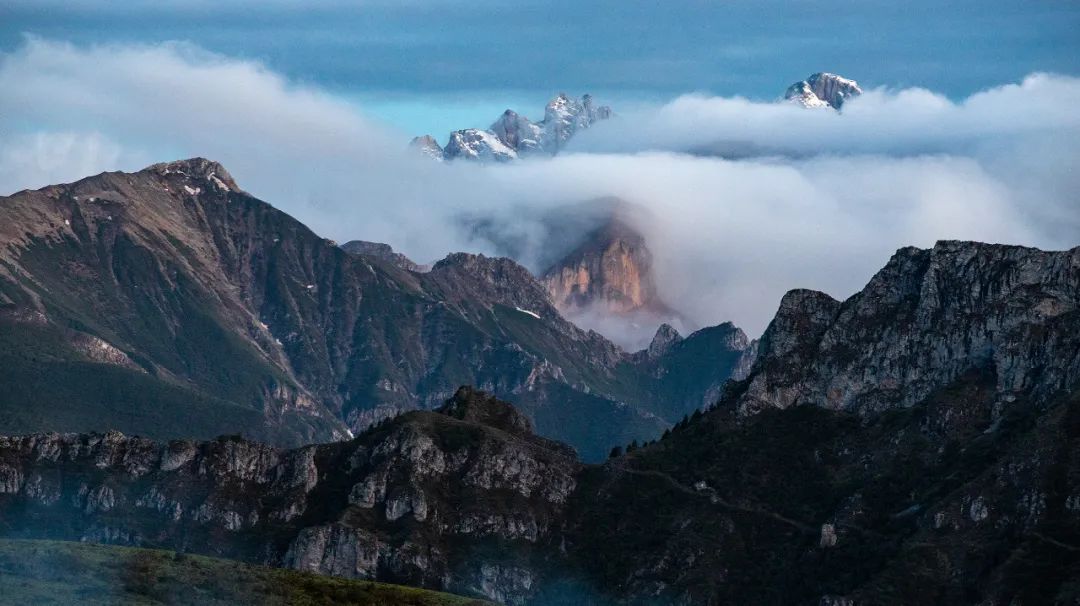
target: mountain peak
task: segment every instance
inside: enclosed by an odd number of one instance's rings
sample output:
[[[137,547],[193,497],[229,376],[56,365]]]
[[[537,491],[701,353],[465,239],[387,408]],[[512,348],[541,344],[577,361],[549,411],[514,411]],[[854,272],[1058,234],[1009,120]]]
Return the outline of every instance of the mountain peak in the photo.
[[[557,153],[574,134],[589,127],[597,121],[610,118],[612,114],[611,108],[607,106],[594,106],[593,97],[587,93],[577,100],[561,91],[545,105],[545,115],[543,120],[535,123],[508,107],[487,130],[472,128],[453,131],[445,147],[440,147],[432,136],[415,137],[410,145],[437,160],[462,159],[484,162],[494,161],[501,162],[513,160],[527,154],[540,153],[551,155]]]
[[[647,356],[651,359],[659,358],[668,352],[672,346],[683,340],[683,338],[676,329],[666,322],[660,325],[655,334],[647,349]]]
[[[152,173],[162,176],[173,174],[179,174],[191,178],[209,181],[220,188],[229,191],[242,191],[226,169],[218,162],[201,157],[155,164],[140,171]]]
[[[435,412],[463,421],[493,427],[517,435],[528,435],[534,432],[533,426],[529,419],[511,405],[486,392],[475,389],[469,386],[462,386],[442,407],[438,408]]]
[[[818,72],[810,76],[805,80],[793,84],[785,91],[784,99],[811,109],[829,107],[839,110],[846,101],[862,94],[862,90],[856,81],[828,72]]]

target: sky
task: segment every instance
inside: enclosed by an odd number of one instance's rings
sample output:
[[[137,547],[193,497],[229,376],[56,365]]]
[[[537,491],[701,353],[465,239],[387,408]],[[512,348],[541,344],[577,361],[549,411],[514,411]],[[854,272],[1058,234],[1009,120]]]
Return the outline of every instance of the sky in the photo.
[[[933,12],[916,1],[899,12],[886,3],[745,3],[598,4],[413,2],[303,3],[283,0],[225,5],[210,1],[105,3],[8,0],[0,9],[0,194],[77,179],[106,170],[137,170],[155,162],[202,155],[220,161],[245,190],[285,210],[327,238],[384,241],[423,263],[460,250],[496,255],[505,251],[466,227],[465,217],[482,218],[519,244],[516,259],[537,272],[552,237],[543,218],[553,210],[612,194],[646,210],[640,228],[654,253],[661,296],[699,327],[732,320],[753,337],[761,334],[787,289],[815,288],[842,300],[862,287],[898,247],[931,246],[939,239],[967,239],[1060,249],[1080,245],[1080,83],[1076,2],[948,4]],[[507,105],[538,114],[552,90],[590,91],[616,108],[616,117],[576,136],[563,154],[505,165],[437,164],[406,149],[412,134],[487,124]],[[824,68],[858,79],[866,92],[838,112],[808,110],[775,100],[790,82]],[[597,325],[630,350],[644,344],[654,327]]]
[[[0,4],[0,51],[18,48],[25,33],[81,44],[186,42],[233,58],[257,61],[293,81],[315,85],[358,102],[370,113],[407,132],[436,134],[440,139],[455,128],[485,127],[507,106],[535,119],[554,92],[593,93],[600,101],[619,107],[666,99],[688,92],[766,100],[778,97],[789,84],[818,71],[832,71],[856,79],[865,86],[924,87],[956,99],[1036,71],[1072,74],[1080,73],[1080,4],[1067,0],[911,0],[904,2],[876,0],[668,0],[664,2],[566,0],[495,2],[488,0],[313,0],[222,1],[218,0],[7,0]]]

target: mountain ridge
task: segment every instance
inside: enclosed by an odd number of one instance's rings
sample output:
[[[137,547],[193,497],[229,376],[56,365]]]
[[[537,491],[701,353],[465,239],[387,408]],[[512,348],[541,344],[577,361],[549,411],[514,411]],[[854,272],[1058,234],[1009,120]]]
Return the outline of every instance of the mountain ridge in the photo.
[[[222,555],[348,577],[390,579],[478,595],[515,605],[761,603],[1066,603],[1080,594],[1070,581],[1080,569],[1080,508],[1075,502],[1080,491],[1080,324],[1080,248],[1057,251],[945,241],[930,249],[901,249],[862,291],[841,303],[815,291],[795,290],[786,295],[746,379],[726,383],[715,406],[681,422],[663,437],[598,464],[581,464],[570,450],[530,434],[514,408],[472,388],[463,388],[438,412],[414,411],[376,425],[350,441],[283,451],[233,438],[163,445],[115,434],[88,436],[48,434],[0,439],[0,508],[21,532],[61,534],[68,538],[173,546],[190,537],[211,537],[187,544]],[[897,371],[915,388],[877,395],[853,380],[837,384],[816,380],[822,367],[881,382]],[[1000,327],[1001,354],[982,356],[979,341],[961,338],[963,349],[941,349],[926,337],[979,334],[983,326]],[[662,329],[657,349],[675,351],[687,342]],[[762,393],[799,394],[802,398],[757,405]],[[850,351],[833,347],[832,334],[855,335]],[[139,529],[163,527],[158,518],[177,520],[156,536]],[[738,338],[733,327],[720,327],[721,338]],[[908,352],[887,365],[893,351]],[[260,529],[274,519],[274,533]]]
[[[585,94],[579,99],[574,99],[561,92],[547,103],[543,120],[534,123],[527,118],[510,109],[505,110],[488,129],[469,128],[451,132],[445,146],[440,146],[437,140],[431,135],[416,136],[410,143],[410,147],[437,161],[460,159],[483,162],[506,162],[530,155],[556,155],[576,133],[612,116],[611,108],[607,106],[596,106],[591,95]]]
[[[35,391],[40,405],[28,408],[21,402],[30,392],[0,396],[0,425],[12,430],[118,428],[162,438],[185,436],[207,438],[242,427],[253,438],[289,445],[342,437],[404,410],[436,407],[463,384],[475,384],[516,401],[544,433],[570,441],[595,461],[614,444],[657,434],[686,413],[661,418],[650,410],[667,388],[636,360],[598,334],[579,329],[559,315],[543,286],[514,261],[465,254],[449,255],[425,273],[408,272],[395,257],[349,253],[267,204],[241,191],[221,165],[202,159],[156,165],[138,173],[111,173],[0,199],[0,305],[9,345],[3,352],[10,383]],[[714,367],[701,369],[703,384],[723,381],[741,352],[716,351]],[[186,408],[162,404],[187,398],[199,403],[203,421],[193,423]],[[87,374],[94,376],[94,389],[83,389]],[[148,389],[158,396],[143,399],[136,394]],[[589,421],[566,424],[566,414]],[[47,352],[34,343],[55,343]]]

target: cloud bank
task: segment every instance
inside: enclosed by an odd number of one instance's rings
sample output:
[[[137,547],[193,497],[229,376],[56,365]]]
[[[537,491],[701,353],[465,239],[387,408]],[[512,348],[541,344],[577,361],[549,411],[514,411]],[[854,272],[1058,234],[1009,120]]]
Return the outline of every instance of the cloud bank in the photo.
[[[690,95],[630,112],[578,136],[568,154],[506,166],[440,165],[407,152],[408,133],[394,132],[344,98],[290,81],[256,63],[212,54],[186,44],[82,47],[30,37],[18,50],[0,57],[0,193],[75,179],[104,170],[134,170],[157,161],[199,155],[221,161],[245,189],[289,212],[328,238],[382,240],[423,262],[456,250],[495,253],[501,246],[462,228],[461,216],[486,217],[519,251],[519,260],[540,270],[548,235],[539,217],[553,209],[611,194],[648,208],[653,219],[640,226],[653,250],[663,297],[701,326],[731,320],[756,336],[770,319],[784,291],[797,287],[816,288],[842,298],[859,289],[899,246],[931,246],[936,239],[970,239],[1056,248],[1080,245],[1080,113],[1080,79],[1040,73],[954,102],[924,89],[874,90],[845,105],[843,114],[747,100]],[[641,336],[612,334],[629,345]]]

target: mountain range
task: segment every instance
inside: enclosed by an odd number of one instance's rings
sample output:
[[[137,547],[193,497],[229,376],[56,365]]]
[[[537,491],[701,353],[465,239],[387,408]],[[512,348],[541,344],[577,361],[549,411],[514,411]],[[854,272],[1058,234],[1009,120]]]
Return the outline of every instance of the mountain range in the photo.
[[[471,388],[460,388],[437,410],[410,412],[378,423],[350,440],[283,451],[235,437],[160,442],[117,434],[35,434],[0,439],[0,527],[7,536],[96,541],[176,549],[352,578],[374,578],[487,597],[505,604],[755,604],[1073,603],[1080,595],[1080,356],[1080,248],[1059,252],[968,242],[941,242],[931,249],[903,248],[856,294],[842,302],[816,291],[793,290],[783,298],[746,378],[728,383],[715,404],[646,444],[633,443],[601,464],[582,464],[569,447],[535,435],[530,420],[508,403]]]
[[[536,123],[509,108],[486,129],[468,128],[451,132],[445,145],[441,145],[435,137],[429,134],[416,137],[410,142],[410,147],[437,161],[454,160],[458,159],[483,162],[507,162],[531,156],[551,156],[557,154],[575,134],[613,116],[610,106],[596,106],[591,95],[585,94],[578,100],[560,92],[546,104],[544,118]],[[789,86],[782,97],[786,101],[807,108],[829,108],[840,110],[844,102],[862,94],[862,90],[856,81],[829,72],[819,72]]]
[[[880,604],[1080,604],[1080,247],[1061,251],[963,241],[899,249],[860,291],[842,301],[821,292],[796,288],[783,296],[764,334],[753,340],[731,323],[699,328],[679,310],[645,236],[656,218],[631,201],[606,196],[514,215],[532,227],[527,242],[493,216],[459,216],[457,228],[498,257],[459,252],[419,263],[384,243],[356,240],[339,245],[246,191],[215,161],[193,158],[0,196],[0,595],[23,602],[505,604],[515,606],[689,606],[723,604],[875,605]],[[610,110],[560,94],[536,124],[508,110],[489,130],[456,131],[445,148],[428,136],[413,144],[436,159],[502,160],[558,153],[574,133],[610,116]],[[791,86],[781,103],[838,111],[862,92],[856,82],[821,72]]]
[[[612,116],[612,112],[609,106],[596,106],[591,95],[585,94],[579,99],[571,98],[562,92],[547,103],[543,119],[535,123],[509,108],[486,130],[474,128],[452,131],[445,146],[440,146],[437,140],[429,134],[412,139],[411,146],[428,156],[439,161],[457,159],[504,162],[531,155],[553,155],[563,148],[574,134]]]
[[[119,430],[160,438],[204,438],[241,431],[250,438],[287,446],[344,438],[405,410],[437,407],[462,384],[478,385],[518,405],[545,435],[571,443],[588,461],[602,458],[613,445],[651,437],[712,400],[725,380],[752,356],[747,337],[730,323],[697,332],[652,356],[626,352],[596,332],[582,330],[562,317],[545,285],[513,260],[454,253],[421,273],[387,247],[356,244],[337,246],[271,206],[246,194],[217,162],[195,159],[152,166],[136,173],[111,173],[0,199],[0,313],[4,383],[10,386],[0,398],[0,426],[5,432]],[[662,369],[708,342],[708,353],[674,375]]]

